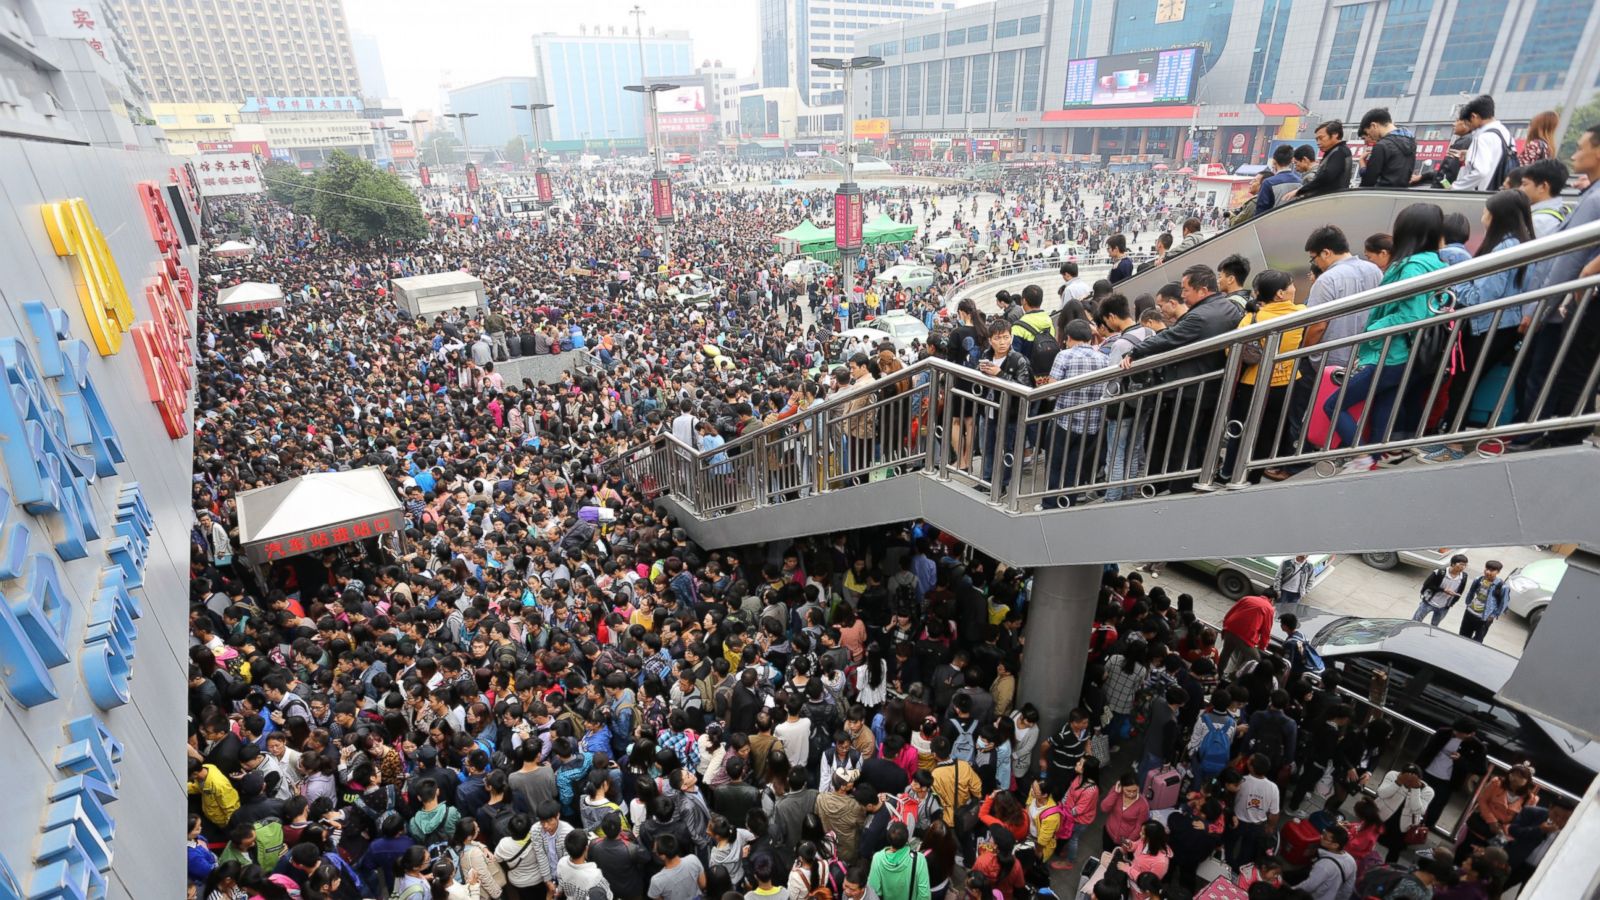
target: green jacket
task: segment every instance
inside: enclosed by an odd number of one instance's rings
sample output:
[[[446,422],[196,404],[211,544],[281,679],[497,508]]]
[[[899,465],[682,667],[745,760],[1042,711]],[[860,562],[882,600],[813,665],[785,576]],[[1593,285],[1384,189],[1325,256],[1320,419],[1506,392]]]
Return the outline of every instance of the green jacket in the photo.
[[[930,900],[931,896],[927,861],[907,846],[898,850],[884,849],[876,853],[872,860],[868,883],[870,889],[881,900]]]
[[[426,845],[448,841],[452,837],[460,817],[459,812],[450,805],[440,802],[432,810],[420,809],[412,817],[408,825],[408,833],[417,843]]]
[[[1432,293],[1422,293],[1379,305],[1371,310],[1364,331],[1374,331],[1393,326],[1427,319],[1433,314],[1429,303]],[[1445,264],[1435,251],[1413,255],[1390,265],[1380,284],[1386,285],[1444,268]],[[1404,365],[1409,358],[1413,336],[1397,337],[1390,340],[1387,355],[1384,361],[1387,366]],[[1363,342],[1357,347],[1356,367],[1375,365],[1383,351],[1383,340]]]

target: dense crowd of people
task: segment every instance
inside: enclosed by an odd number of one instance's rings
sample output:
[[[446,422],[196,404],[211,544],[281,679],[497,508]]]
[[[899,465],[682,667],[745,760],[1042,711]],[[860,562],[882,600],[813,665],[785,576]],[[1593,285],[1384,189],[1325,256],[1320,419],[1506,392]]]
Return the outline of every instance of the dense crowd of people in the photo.
[[[1294,636],[1270,653],[1271,600],[1230,614],[1222,635],[1195,619],[1188,599],[1108,571],[1079,704],[1063,723],[1043,722],[1019,683],[1030,580],[923,522],[708,553],[605,459],[659,433],[708,450],[754,426],[797,414],[839,388],[896,369],[893,351],[820,376],[829,321],[808,318],[768,235],[826,199],[818,192],[684,189],[670,257],[659,255],[647,219],[609,192],[602,169],[569,178],[570,201],[537,222],[456,214],[459,196],[429,192],[430,236],[417,244],[352,245],[264,198],[212,203],[207,233],[255,240],[253,259],[202,258],[190,615],[189,878],[198,900],[532,898],[879,900],[1011,899],[1093,866],[1095,898],[1187,896],[1216,852],[1256,896],[1345,900],[1370,869],[1454,897],[1492,897],[1533,867],[1567,810],[1532,793],[1525,771],[1496,776],[1454,857],[1436,850],[1413,874],[1388,867],[1472,777],[1470,722],[1409,766],[1387,766],[1374,799],[1360,797],[1384,750],[1383,721],[1350,709]],[[378,466],[404,502],[404,532],[246,566],[238,541],[238,494],[314,472]],[[1062,172],[944,214],[950,231],[989,241],[1096,236],[1172,220],[1159,179]],[[1062,343],[1058,377],[1179,346],[1197,329],[1233,328],[1244,315],[1206,270],[1185,270],[1182,293],[1154,302],[1060,288],[1067,313],[1045,321]],[[1008,318],[989,323],[965,306],[953,331],[921,348],[1027,385],[1035,374]],[[391,277],[460,269],[483,279],[488,310],[419,321],[399,314],[387,292]],[[528,353],[592,351],[602,367],[514,385],[495,368],[512,336]],[[289,299],[282,312],[221,317],[215,290],[248,278],[280,283]],[[1315,843],[1268,859],[1283,812],[1315,795]],[[1390,272],[1443,250],[1405,222],[1392,239]],[[882,190],[933,227],[938,191]],[[1260,317],[1295,298],[1267,273],[1254,280]],[[676,299],[683,278],[714,278],[717,293],[702,309]],[[1082,208],[1091,189],[1122,217],[1136,198],[1151,217],[1114,222]],[[1348,255],[1330,229],[1316,251],[1329,284]],[[1037,339],[1042,290],[1024,291],[1016,321]],[[894,291],[889,305],[931,311],[938,294]],[[867,272],[882,271],[904,251],[888,248],[867,257]],[[1600,156],[1600,130],[1582,152]]]

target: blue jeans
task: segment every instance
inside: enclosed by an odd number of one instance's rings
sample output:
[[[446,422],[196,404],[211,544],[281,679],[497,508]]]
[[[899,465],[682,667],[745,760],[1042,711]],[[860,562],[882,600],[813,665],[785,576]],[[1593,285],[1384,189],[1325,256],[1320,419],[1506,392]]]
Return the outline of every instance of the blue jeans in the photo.
[[[1391,413],[1399,397],[1399,387],[1406,367],[1402,363],[1388,366],[1364,365],[1350,375],[1344,388],[1331,394],[1324,404],[1324,411],[1334,422],[1334,429],[1344,448],[1351,448],[1360,443],[1358,430],[1359,416],[1351,412],[1350,405],[1367,402],[1366,417],[1373,438],[1381,438]],[[1369,390],[1374,395],[1368,403]],[[1343,406],[1339,403],[1341,396],[1344,400]]]
[[[1104,427],[1106,438],[1107,482],[1114,482],[1142,474],[1145,450],[1143,429],[1138,426],[1138,420],[1133,417],[1122,419],[1107,419]],[[1114,487],[1107,489],[1105,497],[1107,503],[1137,496],[1137,489],[1130,487]]]
[[[1098,432],[1080,433],[1074,432],[1052,421],[1047,423],[1051,430],[1047,461],[1047,489],[1053,492],[1064,488],[1071,488],[1083,482],[1093,482],[1095,473],[1086,469],[1093,464],[1093,453],[1098,444]],[[1048,508],[1061,508],[1063,497],[1046,497],[1042,505]]]
[[[991,484],[995,484],[995,467],[997,459],[1001,461],[1000,488],[1002,495],[1008,489],[1010,480],[1019,460],[1013,459],[1009,465],[1001,457],[1008,455],[1015,455],[1016,427],[1015,416],[1010,417],[1007,424],[1003,450],[997,445],[998,413],[989,415],[985,419],[985,437],[983,451],[983,479]]]
[[[1442,609],[1431,606],[1426,600],[1421,600],[1411,619],[1418,622],[1422,621],[1431,614],[1431,624],[1437,628],[1448,612],[1448,607]]]

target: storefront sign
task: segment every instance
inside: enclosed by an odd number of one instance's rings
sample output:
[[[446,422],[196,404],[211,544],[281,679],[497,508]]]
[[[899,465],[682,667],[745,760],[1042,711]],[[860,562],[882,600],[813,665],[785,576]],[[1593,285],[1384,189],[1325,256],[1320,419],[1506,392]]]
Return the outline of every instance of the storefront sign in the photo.
[[[120,349],[123,333],[132,325],[134,314],[122,277],[103,234],[97,225],[84,200],[78,199],[45,203],[40,210],[56,256],[72,258],[80,303],[100,356],[114,355]]]
[[[251,153],[225,153],[221,154],[207,154],[194,158],[193,162],[199,173],[201,195],[207,197],[259,194],[262,188],[258,159]]]
[[[253,562],[262,563],[311,552],[400,531],[403,527],[402,510],[398,510],[378,516],[351,521],[246,547],[246,555]]]

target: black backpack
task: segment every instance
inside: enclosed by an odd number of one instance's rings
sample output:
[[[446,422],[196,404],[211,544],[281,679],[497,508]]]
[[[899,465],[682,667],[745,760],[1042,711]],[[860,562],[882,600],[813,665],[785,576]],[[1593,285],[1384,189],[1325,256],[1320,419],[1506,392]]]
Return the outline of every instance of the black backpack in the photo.
[[[1258,753],[1267,756],[1272,764],[1272,774],[1282,767],[1287,760],[1287,744],[1283,721],[1275,718],[1270,729],[1264,729],[1259,732],[1252,730],[1250,734],[1250,750],[1252,754]]]
[[[1025,320],[1016,322],[1017,326],[1027,330],[1032,336],[1029,349],[1029,357],[1032,373],[1037,379],[1049,376],[1055,358],[1062,348],[1055,336],[1053,329],[1037,330]]]

